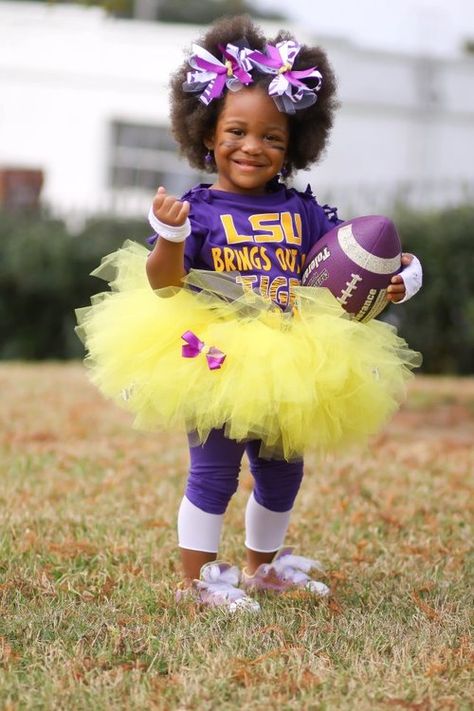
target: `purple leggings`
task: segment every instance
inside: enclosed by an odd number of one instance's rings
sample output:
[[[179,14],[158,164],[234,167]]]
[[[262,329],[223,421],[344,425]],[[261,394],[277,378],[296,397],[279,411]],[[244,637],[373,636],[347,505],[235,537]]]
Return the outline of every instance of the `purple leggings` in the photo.
[[[249,459],[250,469],[255,481],[254,496],[258,503],[271,511],[280,512],[288,511],[292,508],[303,477],[303,460],[294,460],[290,462],[283,460],[267,460],[259,457],[260,441],[256,440],[240,443],[225,437],[222,430],[213,430],[203,445],[193,446],[190,438],[190,467],[185,496],[198,508],[208,513],[217,514],[224,513],[231,498],[237,489],[242,457],[245,450]]]

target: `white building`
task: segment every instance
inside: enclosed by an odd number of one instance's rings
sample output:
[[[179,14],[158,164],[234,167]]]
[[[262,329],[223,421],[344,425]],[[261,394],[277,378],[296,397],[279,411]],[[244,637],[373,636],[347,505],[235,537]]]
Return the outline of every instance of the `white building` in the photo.
[[[156,186],[162,183],[177,194],[200,179],[176,156],[168,128],[168,77],[182,61],[183,51],[204,29],[195,27],[113,19],[101,10],[70,5],[50,6],[42,4],[0,2],[0,168],[41,168],[46,176],[42,199],[58,214],[81,215],[98,212],[145,213]],[[338,76],[341,105],[329,147],[322,162],[308,173],[298,175],[297,186],[310,182],[320,201],[338,204],[343,215],[390,211],[396,199],[418,206],[455,204],[474,197],[474,57],[461,55],[444,58],[373,51],[330,37],[310,37],[295,26],[296,37],[325,47]],[[265,24],[271,35],[279,28]]]

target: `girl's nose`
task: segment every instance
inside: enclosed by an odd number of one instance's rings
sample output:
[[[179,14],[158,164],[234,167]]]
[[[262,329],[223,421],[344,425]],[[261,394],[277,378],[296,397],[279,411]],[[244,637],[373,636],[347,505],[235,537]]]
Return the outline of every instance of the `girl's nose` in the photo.
[[[256,137],[249,135],[247,135],[241,149],[245,152],[253,154],[261,152],[261,141]]]

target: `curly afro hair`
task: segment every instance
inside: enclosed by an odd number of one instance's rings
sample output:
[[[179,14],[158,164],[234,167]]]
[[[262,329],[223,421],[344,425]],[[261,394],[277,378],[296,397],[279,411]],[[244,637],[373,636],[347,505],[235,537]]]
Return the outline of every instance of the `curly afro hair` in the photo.
[[[289,116],[290,137],[285,166],[288,176],[296,169],[305,169],[319,159],[325,147],[337,105],[335,76],[325,53],[321,48],[302,45],[293,66],[296,71],[316,66],[323,76],[322,86],[318,93],[316,103]],[[207,165],[204,159],[207,152],[204,141],[212,135],[225,100],[226,92],[220,99],[215,99],[207,106],[200,101],[198,94],[185,92],[182,87],[190,68],[187,59],[171,78],[171,119],[172,131],[182,153],[192,166],[211,173],[213,168]],[[289,33],[281,30],[274,39],[267,39],[247,15],[220,19],[196,42],[216,57],[221,58],[219,46],[244,40],[253,50],[264,51],[266,45],[295,38]],[[249,86],[268,86],[274,76],[253,69],[252,73],[253,83]]]

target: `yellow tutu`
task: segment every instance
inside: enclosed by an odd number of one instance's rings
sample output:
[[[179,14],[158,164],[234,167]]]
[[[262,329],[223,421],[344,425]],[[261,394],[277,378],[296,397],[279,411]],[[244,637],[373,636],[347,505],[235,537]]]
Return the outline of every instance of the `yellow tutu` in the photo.
[[[112,291],[95,296],[90,307],[77,310],[78,332],[88,351],[86,360],[92,380],[104,394],[135,415],[134,426],[144,429],[180,428],[195,432],[203,442],[211,429],[224,427],[227,436],[237,440],[262,439],[262,455],[290,459],[301,455],[311,447],[323,452],[363,440],[380,429],[401,403],[412,368],[420,365],[420,355],[410,350],[390,325],[374,320],[364,324],[350,319],[327,289],[298,287],[294,312],[283,312],[267,300],[235,284],[235,276],[191,270],[182,289],[151,290],[147,280],[145,266],[148,249],[129,241],[121,249],[106,257],[93,274],[109,280]],[[195,357],[182,357],[183,334],[191,332]],[[221,367],[210,368],[218,364],[225,354]]]

